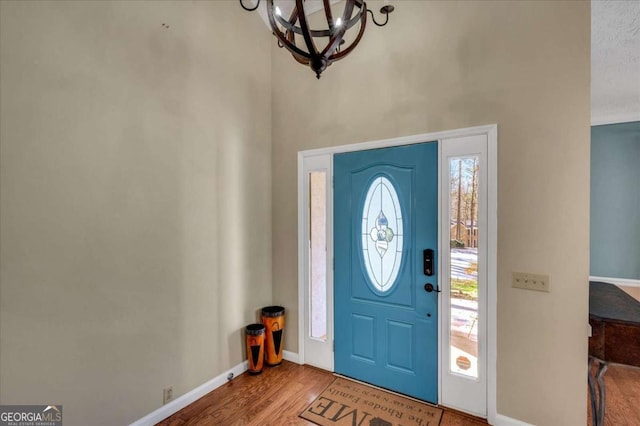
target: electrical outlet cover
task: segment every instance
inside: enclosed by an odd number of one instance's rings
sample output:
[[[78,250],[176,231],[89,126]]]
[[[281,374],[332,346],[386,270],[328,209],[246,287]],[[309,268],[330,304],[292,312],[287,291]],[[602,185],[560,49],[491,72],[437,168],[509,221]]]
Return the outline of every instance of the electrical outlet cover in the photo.
[[[163,404],[166,404],[172,400],[173,400],[173,386],[169,386],[169,387],[163,389]]]

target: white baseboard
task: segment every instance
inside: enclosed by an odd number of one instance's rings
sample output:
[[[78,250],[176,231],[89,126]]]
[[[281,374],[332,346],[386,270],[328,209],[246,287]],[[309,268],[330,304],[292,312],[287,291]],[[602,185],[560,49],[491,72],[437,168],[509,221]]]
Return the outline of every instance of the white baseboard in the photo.
[[[640,280],[632,279],[614,278],[608,277],[604,277],[590,276],[589,279],[591,281],[597,281],[609,283],[614,284],[619,286],[636,287],[640,287]]]
[[[300,364],[299,359],[299,354],[297,353],[292,352],[284,350],[283,353],[283,357],[285,360],[299,364]]]
[[[227,383],[229,373],[233,373],[234,378],[248,370],[248,361],[244,361],[225,372],[181,396],[140,419],[130,424],[130,426],[145,426],[154,425],[189,405],[210,392]]]
[[[534,426],[530,424],[516,419],[514,419],[500,414],[496,414],[495,423],[492,424],[495,426]]]

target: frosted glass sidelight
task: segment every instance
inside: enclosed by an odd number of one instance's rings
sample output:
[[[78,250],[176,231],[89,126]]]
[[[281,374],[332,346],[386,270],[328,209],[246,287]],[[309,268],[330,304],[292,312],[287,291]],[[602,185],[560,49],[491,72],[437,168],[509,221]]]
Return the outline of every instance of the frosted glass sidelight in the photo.
[[[368,188],[362,211],[362,224],[361,228],[362,238],[362,254],[368,277],[373,288],[379,292],[385,293],[391,290],[395,284],[401,264],[403,252],[403,216],[397,193],[393,184],[385,176],[377,176]]]
[[[309,221],[309,248],[310,290],[310,337],[324,341],[327,339],[326,281],[326,261],[327,257],[326,248],[326,171],[314,171],[309,173]]]

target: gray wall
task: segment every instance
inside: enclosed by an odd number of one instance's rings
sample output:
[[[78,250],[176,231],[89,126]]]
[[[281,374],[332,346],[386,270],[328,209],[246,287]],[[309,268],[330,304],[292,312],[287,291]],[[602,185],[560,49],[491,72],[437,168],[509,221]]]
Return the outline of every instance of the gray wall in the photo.
[[[590,272],[592,276],[640,280],[640,121],[611,125],[593,126],[591,132],[591,197]]]
[[[173,384],[175,398],[244,361],[242,326],[256,320],[256,310],[272,301],[271,272],[271,143],[270,36],[257,14],[248,14],[235,2],[130,1],[16,2],[0,1],[0,170],[0,264],[0,404],[51,403],[64,404],[65,425],[119,426],[141,418],[162,405],[162,388]]]

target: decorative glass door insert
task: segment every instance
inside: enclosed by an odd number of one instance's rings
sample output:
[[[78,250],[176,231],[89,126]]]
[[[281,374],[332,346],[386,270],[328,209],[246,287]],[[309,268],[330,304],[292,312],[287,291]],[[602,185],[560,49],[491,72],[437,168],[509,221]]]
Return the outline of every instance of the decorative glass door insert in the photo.
[[[373,288],[380,293],[385,293],[391,290],[395,283],[402,260],[403,248],[403,226],[402,211],[395,188],[391,182],[385,176],[379,176],[374,178],[368,189],[362,212],[362,254],[368,277]]]

